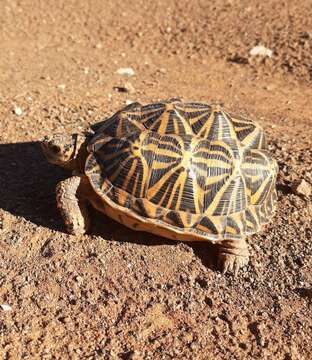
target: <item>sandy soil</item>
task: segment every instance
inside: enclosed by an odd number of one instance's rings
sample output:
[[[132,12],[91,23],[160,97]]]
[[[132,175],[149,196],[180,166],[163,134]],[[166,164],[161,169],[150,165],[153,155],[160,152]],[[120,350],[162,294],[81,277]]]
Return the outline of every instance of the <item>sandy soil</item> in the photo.
[[[0,5],[0,304],[0,357],[4,359],[279,359],[284,360],[311,359],[312,253],[312,198],[295,193],[292,185],[303,180],[312,185],[312,9],[310,0],[284,1],[227,0],[115,1],[61,1],[1,0]],[[278,211],[272,223],[261,233],[249,239],[252,255],[250,264],[236,277],[221,274],[214,268],[214,250],[207,244],[190,244],[176,243],[131,231],[94,212],[93,234],[77,237],[66,234],[55,206],[55,184],[67,176],[65,172],[47,163],[40,152],[38,140],[46,134],[62,131],[70,133],[79,130],[112,114],[129,100],[137,100],[143,103],[176,96],[184,99],[223,103],[226,108],[255,118],[264,126],[269,138],[270,150],[278,161],[280,169],[278,181]],[[252,57],[248,51],[259,43],[273,50],[272,58]],[[120,67],[131,67],[136,74],[129,78],[115,73]],[[113,89],[131,82],[130,92],[118,92]]]

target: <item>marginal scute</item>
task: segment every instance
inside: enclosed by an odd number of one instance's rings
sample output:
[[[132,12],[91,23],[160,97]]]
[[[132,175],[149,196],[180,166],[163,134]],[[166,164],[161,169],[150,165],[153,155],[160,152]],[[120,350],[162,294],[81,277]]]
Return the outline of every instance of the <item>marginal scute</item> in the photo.
[[[218,228],[217,222],[207,216],[202,216],[199,221],[197,225],[196,223],[196,228],[200,230],[204,231],[208,233],[214,234],[218,234],[220,231]]]
[[[105,203],[127,212],[127,216],[122,216],[120,221],[133,221],[129,226],[133,228],[141,228],[140,223],[165,229],[179,239],[178,232],[186,232],[215,240],[237,238],[256,232],[267,222],[274,212],[277,197],[275,188],[277,165],[265,149],[266,143],[263,131],[259,125],[249,119],[226,112],[221,106],[192,102],[186,103],[177,98],[143,106],[137,103],[126,107],[96,127],[96,135],[91,139],[88,149],[90,153],[85,163],[85,172],[94,190]]]

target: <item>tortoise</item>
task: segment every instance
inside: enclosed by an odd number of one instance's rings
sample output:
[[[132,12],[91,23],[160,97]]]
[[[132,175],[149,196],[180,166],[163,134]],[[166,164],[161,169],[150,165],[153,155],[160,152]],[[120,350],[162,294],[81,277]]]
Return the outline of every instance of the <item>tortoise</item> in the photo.
[[[48,161],[72,171],[72,176],[58,184],[56,188],[57,205],[64,220],[67,231],[72,234],[83,234],[90,228],[90,219],[87,208],[88,203],[118,222],[134,230],[148,232],[167,238],[182,241],[209,241],[218,245],[218,264],[223,272],[236,272],[248,263],[249,255],[246,237],[259,231],[270,219],[274,212],[277,198],[275,185],[278,168],[276,162],[267,151],[265,135],[261,127],[255,122],[247,118],[231,114],[218,105],[195,102],[184,102],[177,98],[144,105],[133,103],[125,107],[109,118],[91,127],[92,133],[71,135],[59,134],[43,139],[41,146]]]

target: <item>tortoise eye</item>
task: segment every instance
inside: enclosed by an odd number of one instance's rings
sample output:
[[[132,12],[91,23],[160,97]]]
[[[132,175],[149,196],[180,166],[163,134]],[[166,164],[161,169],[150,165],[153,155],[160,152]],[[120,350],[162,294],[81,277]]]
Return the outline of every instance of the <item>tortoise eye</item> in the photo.
[[[52,146],[52,151],[55,153],[61,152],[59,151],[61,150],[59,146],[55,145]]]

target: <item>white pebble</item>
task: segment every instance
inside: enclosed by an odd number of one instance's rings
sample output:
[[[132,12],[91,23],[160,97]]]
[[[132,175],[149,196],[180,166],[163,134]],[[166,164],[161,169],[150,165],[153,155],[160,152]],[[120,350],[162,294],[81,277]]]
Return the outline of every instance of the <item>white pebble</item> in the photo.
[[[307,197],[309,197],[312,193],[312,187],[308,182],[303,179],[302,180],[298,182],[294,182],[293,186],[292,187],[295,193],[296,193],[299,195],[303,195]]]
[[[129,105],[133,103],[133,101],[128,99],[125,101],[126,105]]]
[[[83,282],[83,277],[82,277],[78,275],[78,276],[75,277],[75,279],[78,284],[82,284]]]
[[[20,116],[24,113],[23,112],[21,108],[17,106],[16,107],[15,105],[14,110],[15,115]]]
[[[135,74],[134,70],[131,68],[120,68],[115,72],[118,72],[116,73],[120,75],[133,76]]]
[[[0,306],[3,311],[11,311],[12,309],[12,307],[10,305],[6,304],[1,304]]]
[[[66,86],[65,84],[61,84],[57,86],[59,87],[58,88],[62,90],[64,90]]]
[[[251,49],[249,53],[251,56],[255,56],[270,57],[271,59],[273,52],[271,49],[264,47],[266,46],[261,45],[257,45]]]

